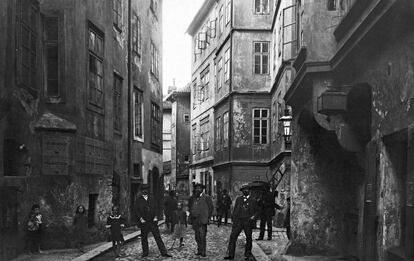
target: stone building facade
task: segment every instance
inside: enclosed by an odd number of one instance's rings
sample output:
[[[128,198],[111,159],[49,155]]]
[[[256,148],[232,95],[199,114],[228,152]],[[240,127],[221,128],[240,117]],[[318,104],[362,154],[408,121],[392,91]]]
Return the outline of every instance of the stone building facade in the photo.
[[[189,185],[190,162],[191,150],[190,142],[191,120],[190,115],[191,111],[190,100],[190,90],[191,86],[189,83],[188,85],[173,91],[165,99],[170,102],[172,110],[171,115],[171,166],[170,187],[175,190],[180,200],[188,199],[190,194]]]
[[[241,184],[258,180],[271,182],[276,189],[283,191],[284,200],[289,192],[289,165],[290,147],[284,146],[283,131],[279,120],[285,110],[283,95],[290,79],[288,59],[282,60],[279,56],[276,62],[273,58],[273,49],[275,34],[279,32],[275,25],[277,1],[255,1],[223,0],[221,1],[205,1],[203,5],[191,24],[188,31],[193,38],[193,76],[192,101],[193,107],[192,120],[209,112],[213,121],[209,132],[211,145],[208,153],[211,153],[211,167],[208,171],[213,171],[213,180],[211,184],[202,179],[196,179],[211,186],[210,191],[214,194],[226,189],[234,196],[238,194]],[[206,102],[213,107],[203,107],[203,101],[199,109],[197,102],[203,94],[201,90],[205,90],[203,84],[199,85],[195,79],[203,77],[202,71],[209,67],[204,63],[208,63],[214,72],[214,79],[209,81],[209,92],[213,93]],[[195,127],[196,119],[192,129],[192,147],[195,158],[192,163],[193,178],[197,178],[196,170],[200,164],[197,159],[197,148],[193,146],[200,135]],[[195,69],[201,67],[199,71]],[[289,78],[286,83],[285,78]]]
[[[349,1],[318,1],[298,0],[293,3],[296,7],[297,39],[298,45],[296,58],[292,63],[294,74],[284,98],[293,109],[293,137],[291,179],[292,213],[291,220],[293,235],[289,251],[293,253],[338,255],[354,256],[364,260],[413,260],[414,224],[413,212],[414,196],[412,166],[410,159],[412,155],[412,130],[413,116],[412,111],[413,89],[413,34],[410,27],[414,10],[412,1],[353,0]]]
[[[45,0],[8,0],[0,2],[2,40],[0,47],[1,64],[0,69],[0,193],[0,260],[8,260],[23,250],[24,242],[25,221],[32,205],[38,203],[47,220],[42,244],[44,249],[72,247],[73,237],[71,226],[76,207],[83,204],[88,210],[89,232],[91,242],[103,238],[103,226],[113,204],[120,204],[122,213],[133,222],[133,201],[141,183],[152,183],[152,193],[158,195],[162,189],[162,146],[161,142],[162,78],[160,60],[162,47],[161,43],[162,1],[118,0],[111,1]]]

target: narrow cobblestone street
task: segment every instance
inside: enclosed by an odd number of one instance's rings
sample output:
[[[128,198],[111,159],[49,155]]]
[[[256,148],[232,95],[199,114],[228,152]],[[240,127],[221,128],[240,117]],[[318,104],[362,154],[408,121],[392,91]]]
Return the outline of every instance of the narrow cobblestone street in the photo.
[[[207,242],[207,257],[203,258],[195,256],[197,248],[194,236],[194,232],[190,225],[187,227],[187,234],[184,240],[184,247],[178,248],[179,242],[177,241],[172,251],[170,248],[173,241],[171,237],[172,235],[167,233],[164,225],[160,228],[164,243],[169,250],[169,253],[174,257],[170,258],[163,258],[160,254],[152,235],[149,238],[149,246],[150,252],[148,257],[144,259],[141,257],[142,253],[141,243],[139,238],[124,245],[121,253],[122,257],[115,259],[116,261],[145,260],[192,260],[198,259],[211,261],[222,260],[225,256],[229,237],[231,230],[231,226],[222,226],[218,228],[215,224],[208,225]],[[241,233],[237,244],[235,260],[244,260],[243,255],[244,252],[245,238],[243,233]],[[108,253],[93,260],[97,261],[115,260],[112,252],[108,252]]]

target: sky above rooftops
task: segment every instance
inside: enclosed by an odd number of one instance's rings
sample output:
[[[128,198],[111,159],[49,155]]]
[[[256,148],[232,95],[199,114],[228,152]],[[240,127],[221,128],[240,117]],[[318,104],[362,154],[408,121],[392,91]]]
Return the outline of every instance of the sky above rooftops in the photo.
[[[178,88],[181,88],[191,81],[191,55],[192,51],[191,46],[191,40],[190,35],[186,34],[186,30],[204,1],[205,0],[163,0],[163,94],[166,95],[169,86],[173,85],[173,79],[175,79],[175,83]]]

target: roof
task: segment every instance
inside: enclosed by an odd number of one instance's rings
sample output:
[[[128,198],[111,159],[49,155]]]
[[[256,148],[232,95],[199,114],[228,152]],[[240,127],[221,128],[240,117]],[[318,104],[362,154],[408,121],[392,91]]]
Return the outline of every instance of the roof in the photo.
[[[173,91],[167,95],[164,99],[164,101],[171,101],[177,96],[186,96],[186,95],[190,96],[191,90],[191,83],[188,83],[188,84],[182,87],[177,89],[178,90]]]
[[[204,20],[207,16],[211,8],[214,4],[217,1],[215,0],[205,0],[201,7],[198,11],[197,13],[190,24],[186,32],[192,36],[194,35],[201,25]]]

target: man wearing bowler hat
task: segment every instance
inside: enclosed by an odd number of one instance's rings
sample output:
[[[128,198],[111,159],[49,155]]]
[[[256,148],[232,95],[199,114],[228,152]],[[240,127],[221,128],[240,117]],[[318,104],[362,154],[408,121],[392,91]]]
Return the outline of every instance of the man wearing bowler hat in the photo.
[[[156,202],[152,197],[148,195],[149,185],[147,184],[142,184],[141,187],[142,195],[139,196],[136,202],[137,215],[138,221],[138,225],[141,229],[141,234],[142,252],[142,257],[147,257],[149,253],[148,242],[148,235],[150,231],[152,233],[156,242],[160,252],[163,257],[172,257],[167,252],[166,248],[162,240],[158,227],[158,220],[156,216],[157,211],[156,206]]]
[[[253,224],[257,218],[259,214],[257,207],[256,202],[250,195],[250,186],[246,184],[240,188],[243,194],[236,199],[234,209],[232,215],[232,229],[228,245],[227,256],[223,258],[227,260],[232,260],[234,259],[236,244],[237,239],[242,230],[244,231],[246,238],[245,252],[244,255],[246,260],[252,257],[252,232]]]
[[[197,243],[197,251],[196,255],[204,257],[206,256],[206,243],[207,225],[212,213],[213,209],[213,204],[212,200],[210,196],[203,193],[203,189],[206,187],[202,184],[194,184],[194,196],[189,207],[191,220],[190,221],[195,232],[195,239]]]

